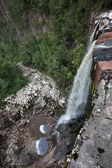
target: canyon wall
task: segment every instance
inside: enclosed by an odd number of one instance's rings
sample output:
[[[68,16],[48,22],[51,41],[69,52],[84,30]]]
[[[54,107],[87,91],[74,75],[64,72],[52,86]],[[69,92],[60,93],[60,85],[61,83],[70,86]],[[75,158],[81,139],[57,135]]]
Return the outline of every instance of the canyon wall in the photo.
[[[75,143],[74,148],[72,152],[72,159],[68,167],[71,168],[111,168],[112,166],[112,26],[111,28],[112,11],[107,12],[109,13],[104,13],[100,15],[97,19],[101,19],[101,21],[98,29],[96,33],[97,40],[96,42],[96,46],[94,47],[93,58],[95,67],[94,72],[94,85],[96,89],[93,98],[92,102],[93,108],[89,120],[85,122],[85,123],[79,134]]]

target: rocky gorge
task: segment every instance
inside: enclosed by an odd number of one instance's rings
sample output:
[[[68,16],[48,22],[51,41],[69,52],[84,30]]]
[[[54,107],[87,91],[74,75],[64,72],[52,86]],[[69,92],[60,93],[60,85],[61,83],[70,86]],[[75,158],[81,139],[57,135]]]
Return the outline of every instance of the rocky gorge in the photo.
[[[88,107],[92,108],[90,116],[84,115],[78,118],[72,119],[67,123],[58,126],[57,131],[55,126],[60,115],[65,111],[66,105],[66,98],[62,96],[55,82],[49,77],[41,73],[37,70],[23,66],[22,63],[18,63],[18,66],[23,70],[23,75],[28,77],[29,81],[27,85],[16,93],[16,95],[10,96],[3,100],[6,103],[5,106],[0,109],[0,159],[1,157],[0,165],[1,167],[22,168],[20,167],[35,168],[59,168],[63,167],[74,168],[111,168],[112,166],[111,160],[112,160],[112,132],[111,128],[112,116],[112,98],[111,94],[112,90],[112,55],[111,51],[112,45],[112,26],[111,28],[112,11],[102,13],[95,16],[94,23],[99,23],[95,32],[92,41],[97,40],[93,50],[93,62],[94,70],[92,77],[94,83],[91,89],[94,94],[92,97],[92,106],[90,102],[86,109],[86,115],[90,109]],[[36,147],[37,141],[44,137],[48,144],[48,149],[44,156],[40,155]],[[44,134],[41,129],[43,124],[47,124],[48,131]],[[59,132],[61,136],[58,135]]]

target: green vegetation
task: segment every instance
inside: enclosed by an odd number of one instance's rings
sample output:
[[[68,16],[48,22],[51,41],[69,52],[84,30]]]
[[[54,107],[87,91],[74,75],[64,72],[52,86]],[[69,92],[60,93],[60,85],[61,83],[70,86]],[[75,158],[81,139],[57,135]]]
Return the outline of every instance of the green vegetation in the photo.
[[[45,33],[40,36],[38,40],[33,36],[30,36],[26,39],[28,40],[24,39],[18,41],[12,40],[4,40],[1,44],[0,49],[0,53],[1,57],[8,61],[16,62],[21,61],[27,66],[31,66],[38,69],[43,72],[52,77],[57,81],[60,86],[60,87],[64,88],[70,85],[72,82],[74,74],[79,66],[83,57],[85,49],[85,46],[82,44],[77,45],[76,48],[68,49],[65,45],[64,43],[58,44],[57,45],[57,41],[53,35],[49,35]]]
[[[62,168],[67,168],[68,162],[66,162]]]
[[[14,92],[25,84],[20,71],[16,69],[14,63],[21,61],[26,65],[36,68],[55,79],[63,91],[67,93],[72,83],[74,75],[79,67],[85,53],[86,41],[86,34],[88,18],[90,11],[97,11],[108,8],[112,4],[111,0],[103,1],[105,0],[76,0],[78,1],[72,0],[22,0],[24,1],[18,0],[17,1],[11,0],[8,1],[4,0],[4,2],[7,7],[6,13],[8,13],[7,19],[0,13],[1,20],[0,21],[0,32],[1,36],[0,51],[0,65],[2,69],[0,79],[0,97],[3,97]],[[41,27],[46,25],[49,27],[49,30],[43,32]],[[3,73],[9,76],[6,80],[5,75],[3,78]],[[10,71],[10,76],[9,74],[8,69],[3,66],[9,67]],[[35,19],[42,16],[40,21]],[[32,29],[37,29],[36,33],[33,32]]]
[[[0,102],[1,104],[2,100],[4,97],[16,92],[18,90],[26,84],[27,80],[26,78],[23,78],[21,70],[16,66],[10,62],[5,61],[5,60],[0,58]]]

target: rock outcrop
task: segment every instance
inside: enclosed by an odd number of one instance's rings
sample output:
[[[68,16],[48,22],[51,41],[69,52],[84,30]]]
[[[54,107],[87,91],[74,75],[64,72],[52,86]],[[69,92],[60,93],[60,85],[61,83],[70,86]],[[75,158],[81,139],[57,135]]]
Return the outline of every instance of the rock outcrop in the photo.
[[[60,92],[55,83],[50,77],[46,76],[38,71],[24,66],[20,63],[17,65],[23,70],[23,75],[28,77],[29,81],[27,85],[16,93],[16,95],[12,95],[8,97],[4,100],[6,105],[0,109],[0,161],[0,166],[7,168],[8,166],[12,168],[15,167],[20,168],[22,165],[27,167],[32,164],[38,160],[38,163],[41,158],[37,153],[36,148],[36,141],[42,137],[47,137],[49,147],[48,151],[52,148],[53,144],[53,133],[56,122],[57,117],[62,113],[64,106],[65,102],[65,98],[61,96]],[[48,124],[49,128],[48,134],[44,135],[40,132],[39,127],[43,124]]]
[[[111,162],[112,158],[112,126],[111,128],[112,122],[112,78],[109,78],[111,79],[107,80],[102,79],[99,84],[96,91],[94,98],[93,104],[94,106],[89,120],[85,122],[85,124],[81,130],[76,141],[72,155],[74,159],[72,159],[71,164],[68,166],[71,168],[111,168],[112,166]],[[111,72],[111,77],[112,77],[112,73]]]
[[[94,61],[95,65],[95,77],[94,82],[96,90],[95,91],[92,102],[93,107],[89,120],[85,121],[85,123],[79,134],[75,143],[74,148],[72,151],[71,158],[68,159],[69,163],[67,168],[111,168],[112,166],[112,112],[112,60],[112,30],[111,23],[112,15],[112,11],[107,12],[102,14],[97,18],[102,20],[100,20],[99,30],[97,30],[96,34],[98,35],[96,45],[94,49],[93,56]]]

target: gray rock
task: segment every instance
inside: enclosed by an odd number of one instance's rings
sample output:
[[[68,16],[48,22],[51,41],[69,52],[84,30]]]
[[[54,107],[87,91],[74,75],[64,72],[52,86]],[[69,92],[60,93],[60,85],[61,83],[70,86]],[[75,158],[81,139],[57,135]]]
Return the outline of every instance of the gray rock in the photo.
[[[70,162],[69,167],[70,168],[92,168],[97,167],[111,168],[112,166],[111,162],[112,158],[112,126],[111,128],[112,122],[112,97],[110,94],[112,90],[112,83],[110,79],[108,82],[104,82],[104,80],[101,80],[97,88],[96,95],[97,95],[94,99],[94,107],[92,111],[92,113],[89,120],[87,121],[81,130],[81,131],[77,139],[73,149],[72,154],[73,157]],[[107,87],[105,86],[109,86],[109,90],[108,88],[105,92],[103,92]],[[102,92],[103,94],[105,96],[102,96]]]

